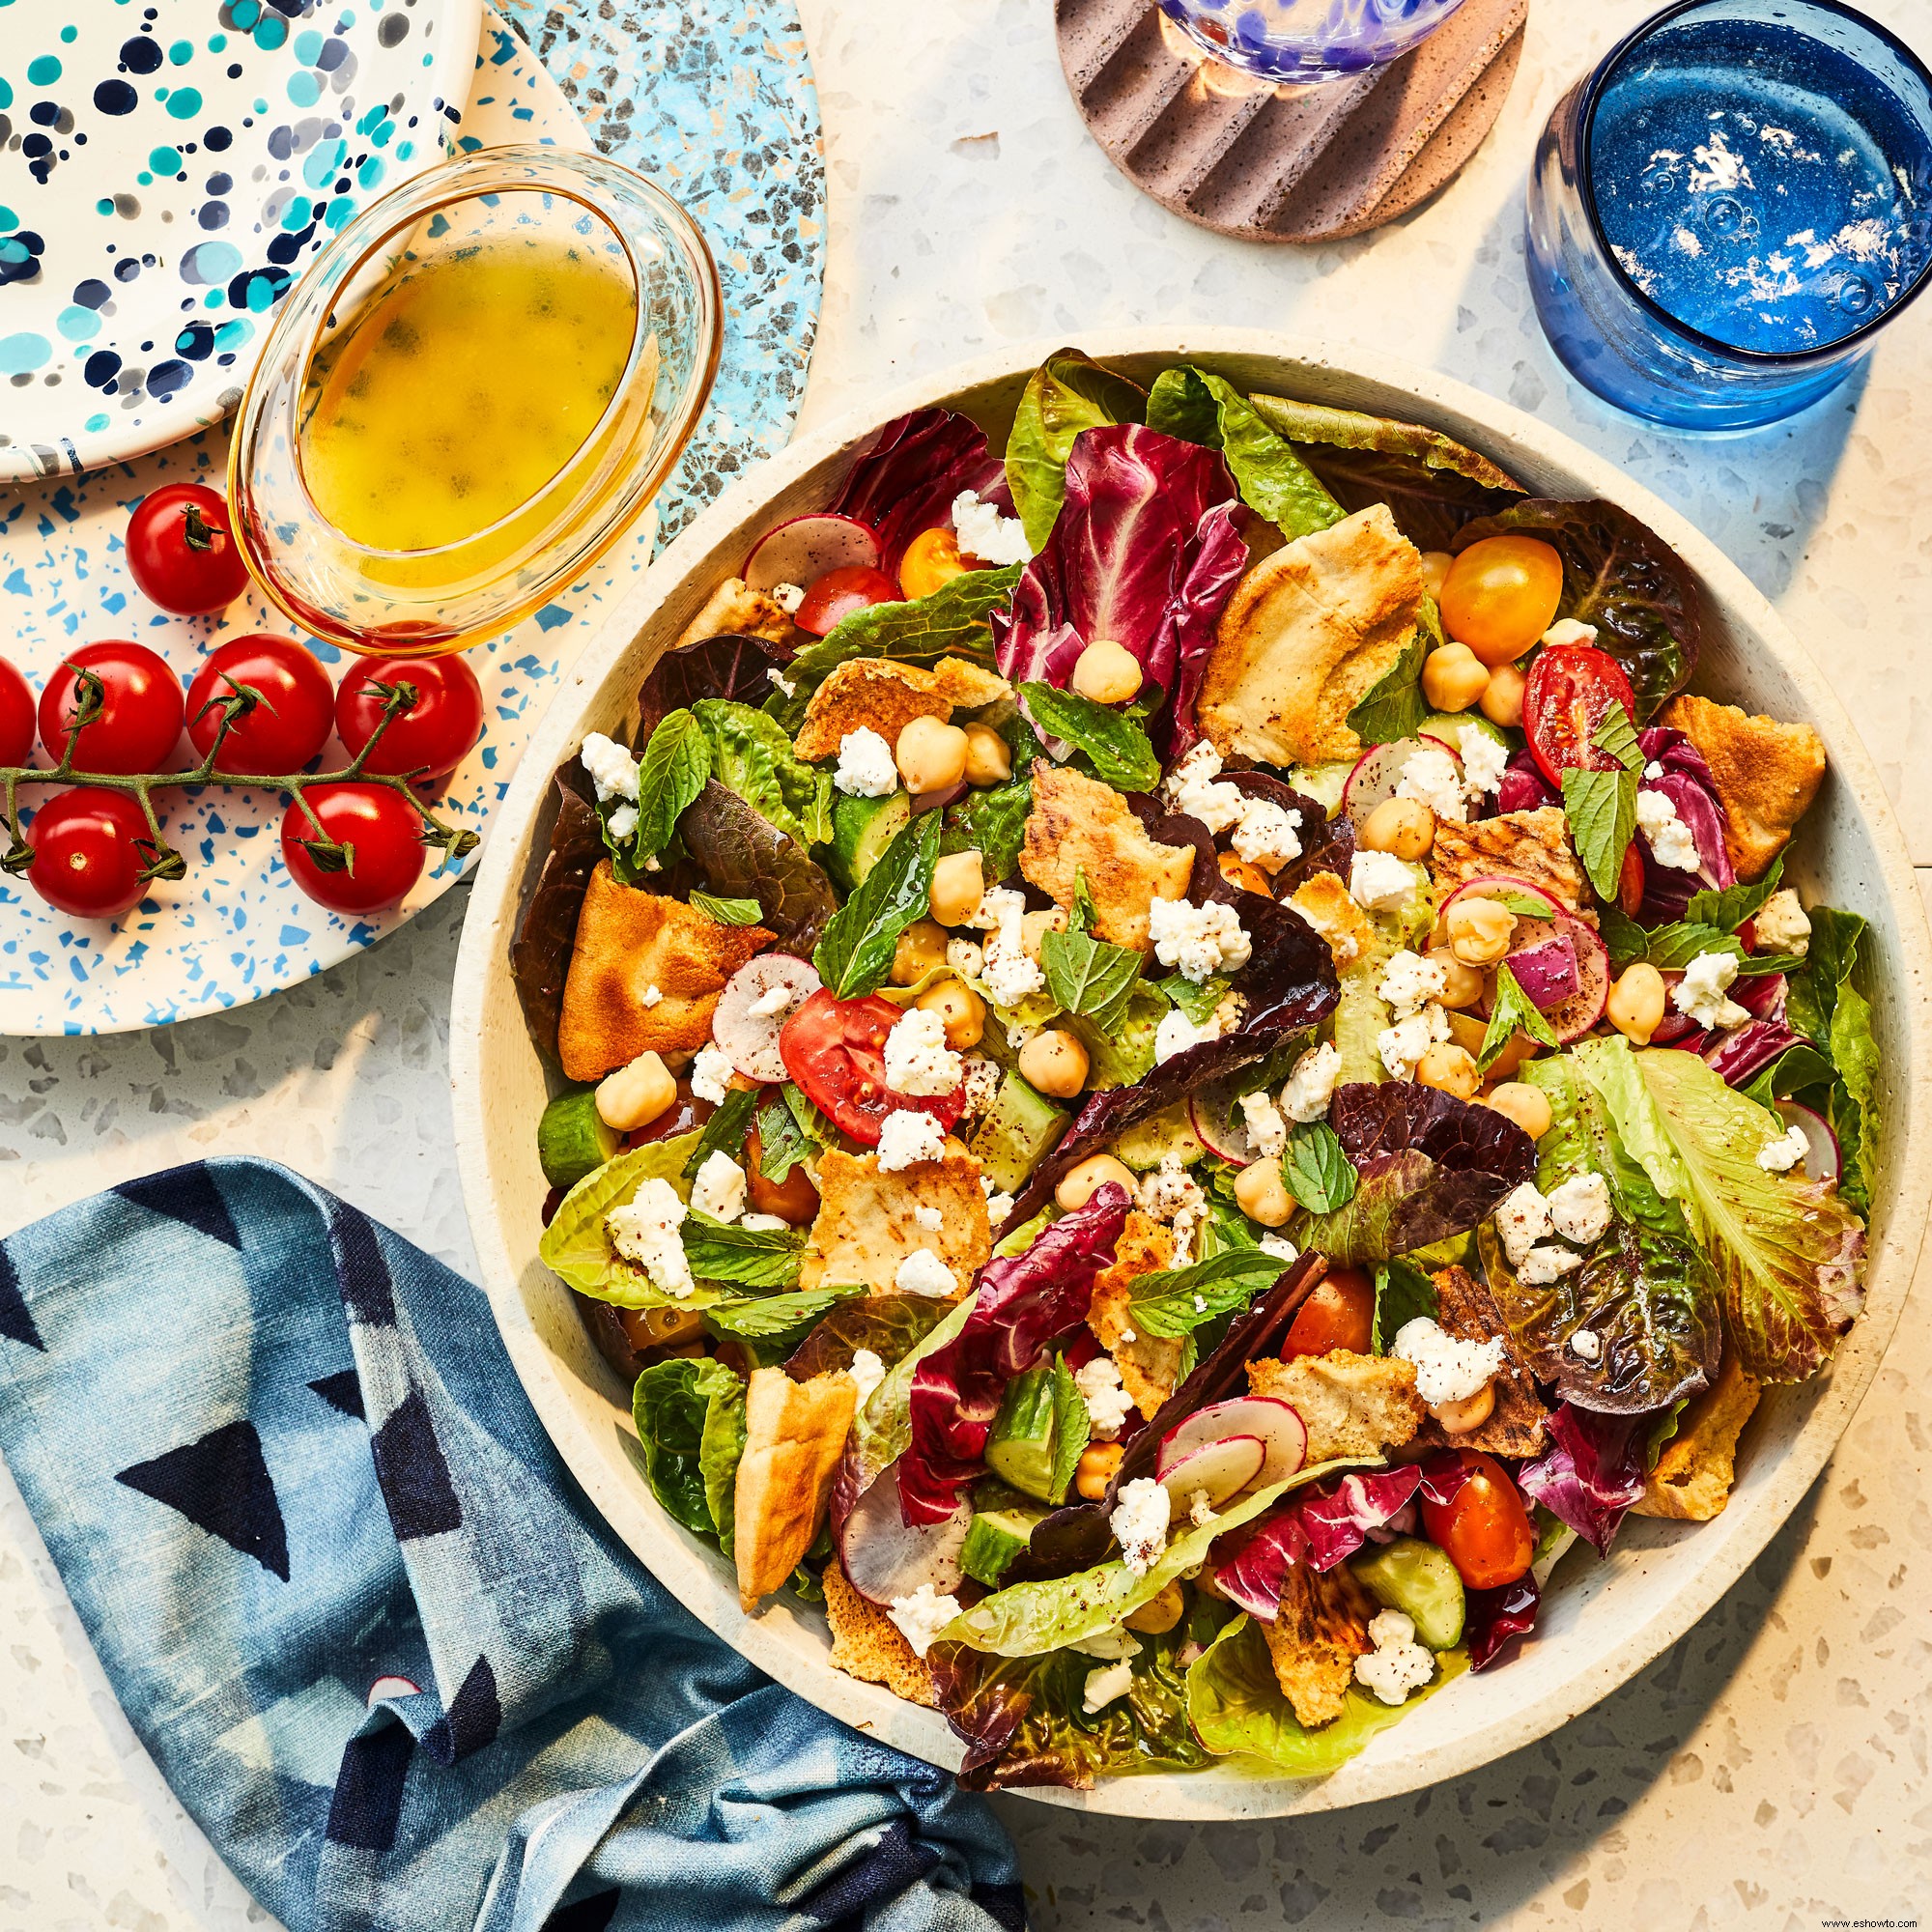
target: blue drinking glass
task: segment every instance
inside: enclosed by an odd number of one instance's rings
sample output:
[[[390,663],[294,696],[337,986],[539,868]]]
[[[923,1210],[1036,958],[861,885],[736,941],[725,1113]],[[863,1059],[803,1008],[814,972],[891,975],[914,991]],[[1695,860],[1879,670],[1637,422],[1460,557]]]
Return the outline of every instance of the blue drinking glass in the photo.
[[[1649,420],[1686,429],[1743,430],[1792,415],[1833,388],[1871,348],[1877,332],[1918,296],[1932,261],[1932,73],[1895,36],[1835,0],[1682,0],[1640,26],[1559,101],[1541,137],[1527,190],[1527,268],[1539,317],[1556,354],[1578,380],[1607,401]]]
[[[1159,0],[1161,11],[1211,57],[1271,82],[1319,83],[1359,73],[1407,53],[1463,4],[1463,0]]]

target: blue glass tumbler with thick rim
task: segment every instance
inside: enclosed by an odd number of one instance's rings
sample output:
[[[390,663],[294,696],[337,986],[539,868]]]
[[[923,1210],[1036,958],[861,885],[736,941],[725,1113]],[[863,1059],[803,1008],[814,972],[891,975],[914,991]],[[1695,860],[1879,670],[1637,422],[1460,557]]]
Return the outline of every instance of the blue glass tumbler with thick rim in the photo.
[[[1360,73],[1408,53],[1463,4],[1463,0],[1158,0],[1161,12],[1208,55],[1264,80],[1282,84],[1321,83]]]
[[[1540,321],[1554,352],[1572,374],[1599,396],[1636,416],[1671,427],[1706,431],[1746,431],[1794,414],[1837,387],[1870,350],[1880,329],[1905,310],[1931,277],[1924,271],[1887,307],[1833,342],[1784,354],[1734,348],[1680,321],[1641,290],[1610,251],[1596,206],[1589,162],[1594,110],[1612,76],[1661,29],[1694,18],[1797,27],[1854,58],[1890,90],[1932,143],[1932,73],[1912,50],[1882,26],[1836,0],[1678,0],[1627,36],[1558,101],[1539,141],[1527,186],[1525,237],[1528,277]]]

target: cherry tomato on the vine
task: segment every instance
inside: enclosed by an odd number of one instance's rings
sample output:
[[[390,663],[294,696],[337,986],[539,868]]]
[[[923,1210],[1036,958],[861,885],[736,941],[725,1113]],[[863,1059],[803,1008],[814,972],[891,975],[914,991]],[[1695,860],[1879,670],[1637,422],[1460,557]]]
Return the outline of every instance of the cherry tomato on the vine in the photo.
[[[130,797],[99,787],[78,787],[55,794],[40,806],[24,835],[35,853],[25,877],[39,895],[51,906],[75,918],[115,919],[135,907],[148,890],[141,875],[150,855],[141,846],[153,837],[139,804]]]
[[[75,770],[116,774],[147,773],[162,769],[175,752],[183,729],[185,710],[182,687],[177,675],[156,652],[133,641],[106,640],[73,650],[42,691],[38,708],[39,732],[47,756],[60,761],[71,736],[76,740],[72,762]],[[81,707],[81,679],[75,671],[88,672],[101,684],[99,711],[75,733],[72,724]]]
[[[1305,1299],[1290,1326],[1282,1345],[1281,1355],[1284,1360],[1303,1355],[1318,1356],[1338,1349],[1367,1354],[1371,1347],[1375,1298],[1374,1283],[1366,1273],[1352,1266],[1334,1265]]]
[[[298,886],[308,896],[332,911],[347,915],[364,914],[393,906],[407,895],[422,871],[426,857],[420,817],[409,803],[389,786],[356,782],[313,787],[286,809],[281,827],[282,854]]]
[[[1447,1552],[1465,1585],[1479,1589],[1494,1588],[1521,1577],[1532,1565],[1535,1538],[1521,1494],[1495,1458],[1471,1450],[1458,1451],[1467,1478],[1446,1504],[1422,1499],[1421,1512],[1428,1536]]]
[[[1478,540],[1457,555],[1442,585],[1437,604],[1447,637],[1467,645],[1478,659],[1492,668],[1518,659],[1539,639],[1554,621],[1563,586],[1562,555],[1551,545],[1527,535],[1506,534]]]
[[[166,484],[150,493],[132,512],[127,541],[128,567],[139,588],[153,603],[177,615],[205,615],[222,611],[246,589],[247,570],[232,535],[228,507],[220,493],[200,484]]]
[[[953,529],[943,525],[921,532],[909,542],[899,561],[898,580],[904,597],[913,601],[929,595],[968,569]]]
[[[1631,681],[1615,658],[1592,645],[1556,645],[1542,648],[1529,668],[1523,694],[1523,728],[1536,764],[1552,783],[1560,784],[1563,769],[1615,770],[1619,758],[1595,742],[1596,733],[1612,705],[1620,703],[1628,717],[1635,716]]]
[[[786,1022],[780,1035],[780,1052],[787,1073],[842,1130],[868,1146],[876,1145],[888,1114],[908,1105],[933,1115],[943,1128],[950,1128],[963,1113],[964,1087],[949,1094],[910,1098],[888,1090],[883,1055],[886,1036],[903,1015],[900,1009],[877,995],[841,1001],[824,987],[810,996]]]
[[[25,765],[32,752],[37,730],[36,707],[32,692],[23,675],[10,661],[0,657],[0,765]]]
[[[236,775],[282,775],[299,771],[324,746],[331,728],[334,693],[327,672],[311,651],[290,638],[255,633],[224,643],[209,654],[188,688],[188,734],[196,752],[205,757],[220,725],[223,702],[241,686],[257,692],[260,701],[240,718],[223,739],[215,770]]]
[[[337,734],[353,755],[368,744],[383,717],[386,700],[382,689],[409,685],[418,694],[413,703],[389,724],[363,768],[373,773],[398,776],[418,771],[424,779],[440,779],[451,773],[473,747],[483,728],[483,695],[476,675],[461,656],[452,655],[430,658],[393,657],[356,659],[343,674],[335,698],[334,713]]]
[[[907,601],[899,583],[882,571],[865,565],[848,565],[830,570],[811,583],[792,620],[801,629],[814,636],[827,636],[841,620],[857,611],[880,604]]]

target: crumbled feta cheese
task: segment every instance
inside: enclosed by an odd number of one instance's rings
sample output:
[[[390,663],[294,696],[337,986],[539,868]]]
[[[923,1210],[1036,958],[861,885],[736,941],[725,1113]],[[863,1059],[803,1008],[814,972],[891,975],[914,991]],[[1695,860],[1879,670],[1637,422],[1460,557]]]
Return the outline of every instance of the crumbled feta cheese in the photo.
[[[1260,1251],[1285,1263],[1292,1263],[1298,1259],[1298,1251],[1293,1242],[1278,1235],[1268,1234],[1261,1237],[1258,1245]]]
[[[1392,1353],[1416,1367],[1416,1389],[1424,1405],[1431,1407],[1467,1400],[1489,1384],[1504,1364],[1505,1349],[1499,1336],[1481,1343],[1453,1337],[1430,1317],[1417,1317],[1405,1323],[1395,1337]]]
[[[1494,1223],[1511,1265],[1520,1267],[1535,1243],[1551,1234],[1553,1226],[1548,1201],[1530,1180],[1519,1184],[1493,1210]]]
[[[916,1654],[923,1659],[942,1630],[960,1614],[961,1606],[952,1594],[938,1594],[931,1583],[924,1583],[909,1596],[894,1599],[889,1607],[889,1614]]]
[[[944,1217],[941,1209],[922,1204],[914,1208],[914,1219],[922,1230],[928,1233],[937,1233],[942,1229]]]
[[[945,1132],[932,1115],[915,1108],[900,1108],[889,1114],[884,1121],[877,1145],[877,1168],[880,1173],[898,1172],[922,1162],[943,1158]]]
[[[963,1081],[963,1056],[947,1046],[944,1019],[939,1011],[915,1008],[907,1009],[887,1034],[883,1055],[886,1085],[895,1093],[915,1096],[948,1095],[956,1091]]]
[[[959,552],[988,565],[1000,567],[1029,562],[1033,554],[1021,519],[1006,516],[972,491],[963,491],[954,498],[951,511]]]
[[[782,582],[773,585],[768,593],[772,599],[786,615],[794,615],[803,603],[806,593],[804,586]]]
[[[663,1000],[664,996],[661,988],[654,982],[646,985],[640,997],[640,1005],[647,1009],[653,1008]]]
[[[1681,980],[1672,990],[1671,1001],[1676,1009],[1707,1029],[1725,1029],[1743,1025],[1751,1017],[1747,1009],[1725,997],[1725,991],[1737,976],[1737,960],[1729,953],[1704,952],[1692,959],[1684,971]]]
[[[1386,1706],[1402,1705],[1412,1691],[1429,1683],[1435,1672],[1433,1653],[1415,1641],[1415,1625],[1406,1613],[1384,1608],[1370,1621],[1367,1631],[1374,1648],[1354,1659],[1353,1677]]]
[[[1636,825],[1648,843],[1652,858],[1662,867],[1691,871],[1699,870],[1702,863],[1693,835],[1678,814],[1676,804],[1666,793],[1652,789],[1640,789],[1635,800]]]
[[[1326,1114],[1339,1076],[1340,1055],[1334,1043],[1325,1041],[1300,1054],[1281,1094],[1281,1109],[1290,1121],[1304,1124],[1320,1120]]]
[[[1159,964],[1179,970],[1183,977],[1198,985],[1219,973],[1238,971],[1251,956],[1251,943],[1234,908],[1218,900],[1197,906],[1186,900],[1153,896],[1149,906],[1149,931]]]
[[[1023,938],[1024,895],[1012,888],[995,887],[986,891],[969,923],[989,933],[983,948],[982,975],[997,1007],[1011,1009],[1044,987],[1045,980],[1041,967],[1026,953]]]
[[[767,668],[766,675],[768,681],[781,694],[788,698],[796,696],[796,683],[787,678],[778,668]]]
[[[777,1232],[789,1230],[791,1226],[782,1216],[753,1212],[746,1212],[741,1217],[738,1225],[748,1232]]]
[[[1499,790],[1510,755],[1507,747],[1479,724],[1471,724],[1463,726],[1458,734],[1465,787],[1475,796]]]
[[[1141,1477],[1127,1483],[1120,1492],[1116,1505],[1109,1518],[1109,1525],[1122,1549],[1127,1568],[1140,1576],[1152,1569],[1166,1544],[1171,1507],[1167,1492],[1151,1478]]]
[[[616,1254],[643,1268],[654,1286],[668,1295],[680,1298],[690,1293],[695,1284],[678,1232],[686,1216],[686,1205],[668,1180],[656,1177],[641,1183],[629,1203],[610,1209],[606,1216],[606,1229]]]
[[[1595,1243],[1607,1229],[1612,1218],[1612,1204],[1605,1177],[1593,1170],[1572,1178],[1553,1189],[1546,1199],[1554,1232],[1567,1240],[1586,1247]]]
[[[626,749],[603,733],[594,732],[587,735],[580,749],[579,756],[593,783],[600,803],[618,797],[636,804],[639,794],[639,764]]]
[[[694,1095],[714,1105],[723,1105],[734,1068],[729,1058],[717,1046],[708,1044],[699,1050],[691,1067],[690,1078]]]
[[[1378,1033],[1377,1038],[1378,1053],[1391,1077],[1398,1080],[1411,1080],[1417,1065],[1432,1045],[1449,1040],[1451,1034],[1445,1009],[1440,1005],[1432,1005],[1422,1010]]]
[[[1408,1018],[1434,1001],[1439,1001],[1448,989],[1448,971],[1443,961],[1426,958],[1406,948],[1391,955],[1378,988],[1378,997],[1389,1004],[1397,1020]]]
[[[611,810],[606,820],[606,829],[611,838],[619,843],[627,841],[635,834],[639,821],[639,811],[636,806],[629,804],[620,804]]]
[[[1100,1438],[1113,1438],[1135,1406],[1132,1398],[1124,1391],[1117,1365],[1110,1355],[1098,1354],[1076,1370],[1073,1378],[1087,1409],[1094,1434]]]
[[[1758,950],[1804,956],[1812,927],[1795,891],[1785,888],[1775,892],[1756,915],[1753,923]]]
[[[1657,760],[1652,760],[1643,767],[1642,776],[1653,782],[1665,775],[1665,768],[1662,762]]]
[[[948,940],[945,956],[947,966],[954,973],[964,979],[978,979],[983,971],[984,955],[982,948],[975,941],[962,937],[953,937]]]
[[[1542,636],[1540,641],[1547,645],[1560,645],[1594,644],[1598,636],[1598,627],[1569,618],[1562,618],[1553,623]]]
[[[1142,1176],[1136,1186],[1137,1202],[1142,1210],[1155,1220],[1170,1222],[1182,1210],[1202,1207],[1206,1197],[1178,1154],[1169,1152],[1163,1156],[1158,1166]]]
[[[994,1192],[988,1196],[986,1204],[989,1225],[994,1228],[998,1227],[1011,1214],[1015,1200],[1009,1193]]]
[[[1601,1338],[1594,1330],[1579,1328],[1572,1333],[1568,1345],[1571,1350],[1581,1360],[1593,1363],[1601,1359],[1603,1350]]]
[[[1156,1064],[1162,1063],[1197,1044],[1220,1038],[1222,1034],[1218,1013],[1197,1026],[1180,1009],[1174,1009],[1164,1015],[1156,1030],[1154,1048]]]
[[[1197,1488],[1190,1492],[1188,1503],[1188,1519],[1191,1525],[1201,1527],[1212,1520],[1217,1513],[1207,1490]]]
[[[748,1009],[750,1017],[758,1019],[775,1018],[787,1014],[799,1002],[801,997],[795,986],[782,982],[775,984],[753,1002]]]
[[[884,798],[898,789],[899,779],[893,750],[882,735],[863,725],[841,736],[834,778],[835,788],[847,796]]]
[[[721,1149],[713,1151],[699,1168],[693,1183],[690,1206],[696,1211],[724,1222],[735,1222],[744,1211],[747,1193],[747,1178],[743,1169]]]
[[[987,1113],[995,1100],[1003,1075],[998,1064],[982,1055],[968,1054],[963,1061],[964,1101],[962,1119],[975,1120]]]
[[[1416,874],[1412,867],[1389,852],[1358,850],[1351,859],[1349,893],[1359,904],[1369,911],[1394,911],[1406,902],[1416,889]]]
[[[1581,1266],[1584,1258],[1572,1250],[1551,1245],[1541,1245],[1531,1249],[1518,1269],[1520,1279],[1524,1285],[1539,1286],[1548,1285]]]
[[[1122,1659],[1092,1671],[1087,1675],[1082,1693],[1084,1711],[1090,1715],[1096,1714],[1129,1690],[1132,1683],[1132,1667],[1129,1660]]]
[[[1807,1139],[1801,1125],[1793,1124],[1784,1135],[1762,1148],[1756,1157],[1757,1165],[1766,1172],[1784,1173],[1805,1160],[1809,1151]]]
[[[1242,1094],[1239,1102],[1257,1157],[1278,1160],[1286,1144],[1287,1123],[1271,1096],[1264,1092]]]
[[[895,1271],[893,1283],[899,1292],[938,1298],[952,1298],[955,1293],[959,1285],[952,1269],[930,1249],[920,1248],[907,1255]]]
[[[1460,822],[1465,819],[1465,803],[1462,774],[1456,761],[1445,750],[1427,744],[1406,757],[1396,789],[1396,797],[1417,800],[1429,806],[1437,818]]]
[[[855,1351],[848,1371],[857,1387],[857,1407],[862,1410],[886,1376],[886,1369],[881,1357],[868,1349],[860,1348]]]
[[[1300,812],[1263,799],[1244,798],[1240,814],[1230,840],[1236,856],[1272,873],[1301,856],[1302,845],[1298,835],[1302,821]]]
[[[1236,785],[1216,781],[1224,761],[1215,747],[1204,738],[1189,751],[1168,776],[1163,788],[1164,799],[1172,810],[1197,818],[1216,837],[1239,822],[1247,801]]]

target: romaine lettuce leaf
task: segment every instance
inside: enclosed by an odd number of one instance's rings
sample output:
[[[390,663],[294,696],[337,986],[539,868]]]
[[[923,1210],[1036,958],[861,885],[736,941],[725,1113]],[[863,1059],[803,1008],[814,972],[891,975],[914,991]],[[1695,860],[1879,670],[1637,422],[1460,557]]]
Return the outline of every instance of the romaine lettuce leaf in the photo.
[[[578,1182],[566,1196],[539,1240],[539,1258],[571,1287],[583,1294],[628,1308],[673,1306],[695,1309],[708,1307],[719,1299],[717,1293],[700,1283],[685,1295],[672,1297],[654,1287],[643,1270],[618,1257],[606,1232],[605,1217],[611,1208],[630,1201],[643,1181],[653,1179],[667,1179],[682,1199],[689,1199],[689,1184],[682,1172],[700,1136],[695,1132],[619,1153]]]
[[[726,1387],[708,1378],[708,1398],[698,1449],[698,1467],[707,1508],[726,1557],[734,1554],[735,1477],[747,1441],[747,1389],[734,1374]]]
[[[832,773],[798,758],[789,737],[770,716],[746,704],[721,699],[699,699],[692,710],[711,748],[711,775],[759,811],[770,822],[802,845],[828,842],[832,837]]]
[[[899,1362],[952,1312],[944,1302],[920,1294],[887,1293],[840,1302],[830,1310],[786,1360],[785,1368],[795,1380],[806,1381],[820,1374],[849,1368],[858,1350],[870,1350],[889,1369]]]
[[[1846,1200],[1861,1213],[1868,1212],[1874,1179],[1878,1055],[1870,1025],[1870,1006],[1850,980],[1867,923],[1860,916],[1821,906],[1809,913],[1812,928],[1804,970],[1790,975],[1786,1012],[1787,1024],[1831,1056],[1833,1074],[1828,1094],[1819,1095],[1839,1143],[1842,1165],[1838,1187]]]
[[[1073,440],[1082,431],[1103,425],[1146,420],[1147,395],[1139,386],[1071,348],[1056,351],[1032,374],[1017,408],[1005,457],[1005,473],[1013,503],[1034,551],[1045,546],[1065,496],[1065,469]]]
[[[712,1508],[711,1492],[719,1491],[721,1505],[729,1490],[726,1463],[732,1479],[743,1445],[744,1384],[732,1371],[712,1358],[674,1357],[646,1367],[636,1383],[633,1406],[648,1480],[656,1498],[682,1525],[699,1535],[720,1535],[724,1525]],[[736,1454],[733,1450],[733,1423],[727,1411],[712,1426],[712,1407],[736,1410]],[[711,1443],[707,1468],[706,1440]]]

